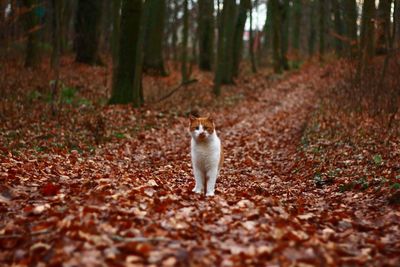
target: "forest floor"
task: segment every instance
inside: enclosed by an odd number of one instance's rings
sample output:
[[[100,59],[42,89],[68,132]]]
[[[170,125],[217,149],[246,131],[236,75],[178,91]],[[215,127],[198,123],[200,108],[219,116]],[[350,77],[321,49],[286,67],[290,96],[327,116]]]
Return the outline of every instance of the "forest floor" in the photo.
[[[225,94],[217,101],[210,94],[212,79],[210,74],[193,72],[199,82],[182,89],[165,101],[136,109],[129,106],[104,106],[110,79],[108,68],[79,66],[65,59],[61,78],[65,84],[56,101],[57,114],[52,117],[44,80],[49,79],[45,71],[40,74],[30,71],[21,74],[18,63],[3,64],[0,84],[8,97],[1,100],[0,170],[0,264],[5,265],[27,265],[102,266],[106,265],[125,266],[326,266],[341,265],[398,266],[400,262],[400,139],[398,114],[390,130],[383,127],[380,121],[361,114],[341,113],[329,105],[327,94],[339,81],[334,74],[340,66],[320,67],[314,64],[283,76],[276,76],[265,73],[247,75],[234,86],[224,87]],[[189,154],[188,113],[194,108],[201,113],[212,113],[224,147],[225,159],[214,197],[207,197],[190,192],[194,186]],[[175,86],[179,77],[176,72],[166,78],[145,78],[144,86],[155,89],[146,97],[149,103]]]

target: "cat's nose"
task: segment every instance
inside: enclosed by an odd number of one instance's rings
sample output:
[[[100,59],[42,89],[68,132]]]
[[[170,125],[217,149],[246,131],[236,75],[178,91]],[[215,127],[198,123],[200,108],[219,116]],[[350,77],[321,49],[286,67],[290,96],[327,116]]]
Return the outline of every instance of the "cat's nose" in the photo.
[[[201,132],[199,135],[199,138],[204,138],[205,136],[205,132]]]

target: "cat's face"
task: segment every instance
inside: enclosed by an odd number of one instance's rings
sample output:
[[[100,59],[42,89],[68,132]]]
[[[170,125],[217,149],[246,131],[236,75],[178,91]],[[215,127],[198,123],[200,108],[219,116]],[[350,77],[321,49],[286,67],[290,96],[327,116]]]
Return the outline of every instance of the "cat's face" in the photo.
[[[210,116],[206,117],[201,117],[197,118],[193,116],[190,116],[190,125],[189,129],[192,136],[196,141],[205,141],[208,137],[214,133],[215,128],[213,120]]]

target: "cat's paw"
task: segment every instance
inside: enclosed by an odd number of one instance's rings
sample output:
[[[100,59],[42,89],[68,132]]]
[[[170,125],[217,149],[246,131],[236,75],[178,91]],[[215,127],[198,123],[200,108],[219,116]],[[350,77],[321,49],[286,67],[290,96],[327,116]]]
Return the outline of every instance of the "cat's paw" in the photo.
[[[206,195],[208,197],[214,196],[215,195],[214,192],[207,192]]]
[[[197,187],[193,188],[192,192],[199,194],[200,194],[204,191],[200,188],[195,188]]]

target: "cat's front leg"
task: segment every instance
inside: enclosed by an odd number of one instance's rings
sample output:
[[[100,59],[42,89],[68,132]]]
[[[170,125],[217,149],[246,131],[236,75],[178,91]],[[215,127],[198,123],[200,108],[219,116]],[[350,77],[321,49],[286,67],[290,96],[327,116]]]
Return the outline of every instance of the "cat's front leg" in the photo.
[[[196,193],[200,193],[204,192],[204,178],[205,178],[202,172],[194,165],[193,167],[194,171],[195,181],[195,186],[192,191]]]
[[[215,166],[215,167],[208,171],[207,174],[208,179],[207,182],[207,187],[206,196],[214,196],[216,180],[217,180],[218,172],[218,166]]]

